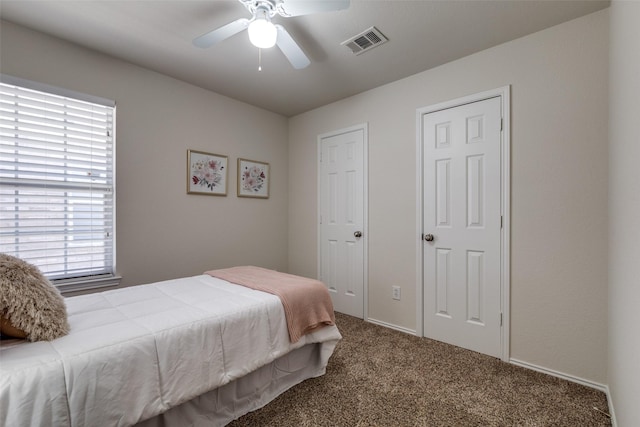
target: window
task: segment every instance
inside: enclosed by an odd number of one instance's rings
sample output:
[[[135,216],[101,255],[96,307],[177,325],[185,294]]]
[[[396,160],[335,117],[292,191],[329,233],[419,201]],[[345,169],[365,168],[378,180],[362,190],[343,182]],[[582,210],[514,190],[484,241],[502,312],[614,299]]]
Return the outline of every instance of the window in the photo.
[[[114,194],[114,134],[115,104],[110,101],[93,98],[52,88],[3,75],[0,90],[0,251],[21,258],[38,266],[45,275],[62,290],[76,290],[117,284],[119,278],[115,277]]]

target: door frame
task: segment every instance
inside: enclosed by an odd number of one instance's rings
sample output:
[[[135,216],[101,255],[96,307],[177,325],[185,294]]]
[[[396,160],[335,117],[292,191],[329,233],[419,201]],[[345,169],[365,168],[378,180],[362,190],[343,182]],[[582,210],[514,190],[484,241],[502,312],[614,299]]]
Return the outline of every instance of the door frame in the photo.
[[[500,97],[501,102],[502,124],[500,156],[501,168],[501,214],[502,218],[500,262],[500,284],[502,325],[501,332],[501,360],[508,362],[510,346],[510,143],[510,85],[423,107],[416,110],[416,203],[416,320],[417,324],[416,335],[424,337],[424,298],[423,279],[424,275],[423,256],[424,249],[422,240],[424,195],[423,180],[423,151],[422,147],[423,137],[423,115],[496,97]]]
[[[317,232],[316,236],[317,244],[317,276],[319,279],[321,272],[321,267],[322,249],[320,216],[321,210],[321,166],[322,140],[328,138],[355,131],[362,130],[363,134],[363,221],[362,229],[363,233],[363,320],[368,321],[368,219],[368,123],[366,122],[348,127],[324,133],[318,135],[317,140],[316,172],[317,180]]]

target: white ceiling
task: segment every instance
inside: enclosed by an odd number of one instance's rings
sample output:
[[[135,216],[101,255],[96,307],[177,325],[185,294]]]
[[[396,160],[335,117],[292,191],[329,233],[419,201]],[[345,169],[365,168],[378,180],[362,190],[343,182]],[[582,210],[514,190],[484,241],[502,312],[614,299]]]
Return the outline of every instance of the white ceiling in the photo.
[[[607,7],[610,1],[584,0],[468,0],[410,1],[388,0],[352,0],[349,10],[289,18],[275,17],[273,22],[283,24],[311,60],[311,66],[295,71],[277,48],[262,51],[262,71],[258,71],[258,49],[251,45],[245,31],[208,49],[193,47],[192,39],[241,17],[250,17],[246,9],[237,0],[121,1],[0,0],[0,16],[4,19],[125,60],[233,98],[288,116],[294,115],[405,77],[508,41]],[[375,25],[390,41],[358,56],[339,43]]]

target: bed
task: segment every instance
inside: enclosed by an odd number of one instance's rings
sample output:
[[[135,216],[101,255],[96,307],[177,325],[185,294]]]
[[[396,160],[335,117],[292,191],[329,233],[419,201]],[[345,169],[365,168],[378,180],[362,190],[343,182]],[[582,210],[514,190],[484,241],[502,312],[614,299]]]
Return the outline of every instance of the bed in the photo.
[[[65,299],[71,333],[52,341],[29,342],[18,340],[1,341],[0,349],[0,426],[13,426],[175,426],[224,425],[248,412],[260,408],[288,389],[306,379],[323,375],[329,359],[341,337],[337,327],[331,322],[303,327],[300,336],[295,336],[288,321],[291,309],[276,295],[236,284],[213,275],[200,275]],[[298,276],[282,275],[289,281]],[[269,275],[282,274],[267,270]],[[305,312],[315,308],[304,306]]]

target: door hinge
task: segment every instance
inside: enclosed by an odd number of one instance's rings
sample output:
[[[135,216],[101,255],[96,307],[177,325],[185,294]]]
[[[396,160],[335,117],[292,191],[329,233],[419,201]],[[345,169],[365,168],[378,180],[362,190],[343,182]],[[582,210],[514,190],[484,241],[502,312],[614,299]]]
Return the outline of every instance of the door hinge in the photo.
[[[502,328],[503,324],[503,313],[500,313],[500,325]]]
[[[501,216],[500,219],[500,227],[502,230],[503,226],[503,216]]]
[[[501,118],[500,132],[501,131],[503,131],[503,118]]]

